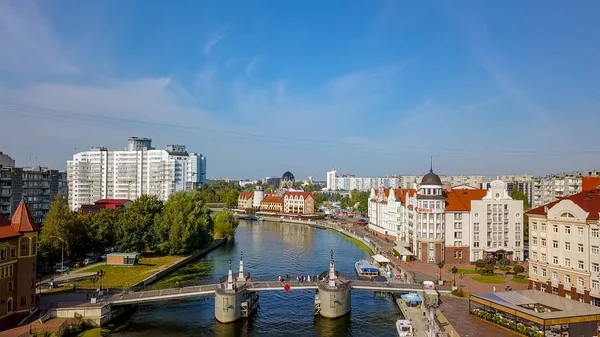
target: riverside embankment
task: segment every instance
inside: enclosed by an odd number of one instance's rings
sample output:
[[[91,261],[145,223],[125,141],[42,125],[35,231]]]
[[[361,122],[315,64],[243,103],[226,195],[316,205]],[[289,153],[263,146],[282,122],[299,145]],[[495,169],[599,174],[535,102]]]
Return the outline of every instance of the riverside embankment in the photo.
[[[337,223],[324,220],[302,220],[263,216],[263,220],[292,224],[301,224],[316,228],[331,230],[358,241],[369,249],[370,249],[372,254],[377,254],[383,252],[391,252],[394,246],[392,243],[386,242],[370,234],[364,230],[357,228],[351,223]],[[402,275],[410,282],[414,282],[414,274],[402,267],[392,259],[390,263],[395,271],[394,274],[398,273]]]
[[[188,336],[192,335],[221,336],[301,336],[305,337],[320,336],[361,336],[366,335],[395,336],[394,322],[402,316],[391,297],[374,296],[373,292],[357,291],[352,293],[351,315],[335,320],[329,320],[313,316],[315,290],[298,290],[287,292],[283,291],[261,292],[258,313],[250,319],[228,324],[218,324],[214,318],[214,297],[202,300],[178,301],[141,305],[126,327],[110,336],[129,337]],[[275,280],[282,275],[294,276],[320,273],[328,268],[330,251],[334,251],[337,270],[349,276],[355,277],[354,263],[358,260],[369,258],[372,254],[336,232],[314,228],[304,224],[284,223],[265,221],[261,223],[241,221],[236,233],[236,237],[198,260],[187,265],[157,283],[172,283],[176,280],[191,280],[208,284],[216,282],[226,275],[230,259],[235,268],[243,251],[244,268],[257,280]]]

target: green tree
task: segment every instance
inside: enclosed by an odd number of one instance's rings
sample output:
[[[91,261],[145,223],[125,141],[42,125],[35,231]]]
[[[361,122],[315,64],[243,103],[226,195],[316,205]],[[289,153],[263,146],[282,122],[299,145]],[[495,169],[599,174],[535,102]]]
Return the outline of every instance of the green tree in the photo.
[[[60,257],[62,243],[60,239],[64,240],[64,251],[65,257],[75,258],[85,256],[89,247],[89,240],[87,228],[87,224],[84,217],[78,218],[75,213],[71,212],[66,202],[61,196],[57,195],[55,199],[52,203],[49,211],[43,223],[43,228],[40,240],[40,246],[42,251],[42,255],[53,260]]]
[[[220,211],[215,214],[214,221],[214,238],[219,239],[227,237],[229,238],[235,236],[235,231],[238,225],[239,221],[235,217],[233,213],[229,211]]]
[[[439,276],[439,280],[442,281],[442,268],[444,267],[445,263],[444,261],[440,261],[437,265],[438,266],[440,271]]]
[[[210,215],[210,210],[203,199],[201,193],[197,191],[190,192],[179,192],[171,195],[169,199],[165,204],[163,214],[159,217],[157,217],[154,232],[156,236],[158,250],[165,253],[174,254],[184,254],[206,247],[212,240],[214,225],[213,219]]]
[[[114,247],[116,246],[115,235],[116,227],[124,214],[124,210],[121,208],[116,208],[114,209],[104,209],[98,213],[93,215],[89,220],[90,237],[92,237],[93,245],[93,250],[96,252],[101,252],[108,248]]]
[[[475,264],[476,268],[485,268],[487,263],[486,261],[482,259],[479,259],[475,261]]]
[[[218,191],[217,194],[219,201],[225,203],[225,207],[230,209],[234,207],[237,203],[238,202],[239,190],[231,188],[225,188]]]
[[[346,209],[350,207],[350,198],[347,196],[345,196],[340,199],[340,206],[342,209]]]
[[[197,190],[200,196],[204,202],[209,203],[218,201],[218,197],[217,196],[216,191],[211,184],[207,183],[202,185],[200,189]]]
[[[243,191],[246,192],[253,192],[255,189],[256,185],[254,184],[251,184],[244,186]]]
[[[121,252],[137,252],[141,253],[153,249],[155,245],[154,232],[153,228],[156,217],[162,213],[164,206],[161,200],[154,196],[143,195],[136,199],[118,218],[115,228],[116,243],[117,249]]]
[[[525,270],[525,268],[521,265],[516,265],[513,268],[513,272],[514,270],[515,274],[519,274],[524,272]]]
[[[313,193],[313,195],[315,203],[315,209],[316,209],[322,205],[325,201],[325,197],[323,193],[317,192],[315,193]]]
[[[365,214],[368,213],[368,201],[370,193],[371,192],[354,190],[351,192],[350,203],[350,207],[355,207],[357,211],[361,213],[361,214]]]
[[[302,187],[303,190],[307,192],[314,192],[316,190],[315,186],[311,183],[308,184]]]

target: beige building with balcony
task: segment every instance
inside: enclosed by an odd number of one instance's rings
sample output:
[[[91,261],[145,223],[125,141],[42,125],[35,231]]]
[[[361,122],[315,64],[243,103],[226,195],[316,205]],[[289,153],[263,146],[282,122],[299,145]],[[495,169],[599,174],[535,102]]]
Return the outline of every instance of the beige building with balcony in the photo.
[[[530,288],[595,305],[600,307],[600,189],[594,189],[587,191],[581,192],[533,209],[526,213],[529,217],[529,227],[530,259],[529,272]]]

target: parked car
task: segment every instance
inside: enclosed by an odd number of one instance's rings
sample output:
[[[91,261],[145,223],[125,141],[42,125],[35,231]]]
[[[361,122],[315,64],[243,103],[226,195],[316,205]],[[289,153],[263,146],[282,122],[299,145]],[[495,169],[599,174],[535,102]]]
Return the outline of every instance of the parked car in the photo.
[[[54,271],[57,273],[64,273],[70,270],[70,268],[66,266],[62,266],[64,267],[60,267]]]
[[[87,266],[87,265],[95,263],[99,261],[100,261],[100,257],[96,256],[92,257],[91,257],[84,260],[83,264]]]

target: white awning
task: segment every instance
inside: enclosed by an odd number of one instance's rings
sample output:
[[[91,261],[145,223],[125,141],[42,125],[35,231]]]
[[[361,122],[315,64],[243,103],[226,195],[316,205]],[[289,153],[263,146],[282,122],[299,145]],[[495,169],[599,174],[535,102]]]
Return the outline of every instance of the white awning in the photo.
[[[372,256],[374,260],[378,263],[388,263],[391,261],[382,255],[380,254],[378,254],[373,256]]]
[[[400,254],[402,256],[412,256],[414,255],[411,251],[404,247],[398,245],[394,247],[394,250]]]
[[[397,246],[404,247],[409,247],[409,243],[405,241],[397,241]]]

